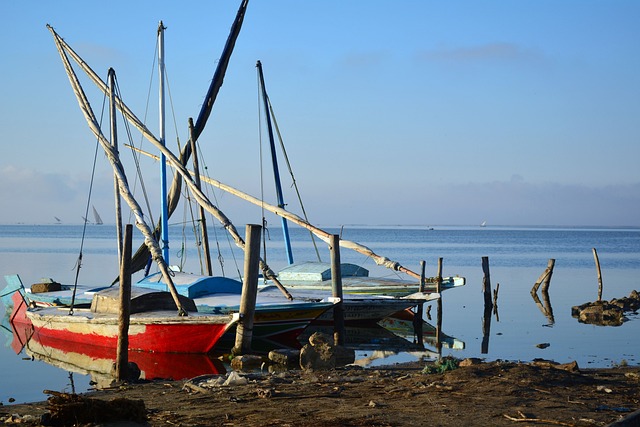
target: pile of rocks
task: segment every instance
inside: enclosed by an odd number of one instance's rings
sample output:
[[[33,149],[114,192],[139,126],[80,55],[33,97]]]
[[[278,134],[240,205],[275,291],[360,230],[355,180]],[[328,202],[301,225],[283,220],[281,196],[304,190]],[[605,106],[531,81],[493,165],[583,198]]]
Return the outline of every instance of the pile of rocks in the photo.
[[[628,320],[625,316],[625,312],[637,312],[640,308],[640,296],[637,290],[633,290],[629,297],[625,297],[618,299],[613,299],[609,301],[600,301],[590,302],[577,306],[572,307],[572,316],[576,318],[583,323],[594,324],[604,326],[620,326],[624,321]]]

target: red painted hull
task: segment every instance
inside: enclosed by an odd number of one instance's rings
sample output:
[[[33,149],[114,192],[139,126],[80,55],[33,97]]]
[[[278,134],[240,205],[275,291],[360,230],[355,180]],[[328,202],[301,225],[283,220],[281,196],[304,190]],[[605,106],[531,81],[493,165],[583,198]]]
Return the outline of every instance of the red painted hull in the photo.
[[[173,313],[143,313],[131,315],[129,334],[129,350],[165,353],[209,353],[231,324],[230,316],[205,316],[192,315],[180,318]],[[16,304],[13,317],[14,323],[32,325],[34,333],[42,339],[58,340],[73,343],[113,349],[117,348],[118,332],[118,316],[100,316],[77,309],[74,315],[67,315],[68,311],[54,308],[27,310],[25,304]]]

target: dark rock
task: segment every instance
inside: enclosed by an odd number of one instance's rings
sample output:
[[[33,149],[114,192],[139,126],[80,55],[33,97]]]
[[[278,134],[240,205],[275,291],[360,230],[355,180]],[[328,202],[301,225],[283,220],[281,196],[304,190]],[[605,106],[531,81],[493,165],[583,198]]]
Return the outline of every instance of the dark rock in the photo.
[[[624,320],[623,311],[620,307],[605,302],[600,304],[594,304],[587,307],[580,311],[579,317],[579,321],[583,323],[607,326],[618,326],[622,324]]]
[[[288,349],[277,349],[269,352],[268,357],[269,360],[275,363],[285,365],[295,365],[300,359],[300,350]]]
[[[629,297],[625,297],[618,299],[613,299],[609,301],[600,301],[590,302],[577,306],[572,307],[571,314],[583,323],[594,324],[604,326],[620,326],[623,322],[627,320],[623,313],[631,311],[636,313],[640,308],[640,296],[637,290],[633,290]]]
[[[231,367],[235,370],[245,370],[259,368],[261,367],[264,361],[262,357],[257,355],[243,355],[234,357],[231,361]]]
[[[307,370],[327,370],[355,362],[355,351],[338,345],[333,345],[331,338],[325,334],[315,332],[309,339],[309,344],[307,344],[300,350],[300,368]]]

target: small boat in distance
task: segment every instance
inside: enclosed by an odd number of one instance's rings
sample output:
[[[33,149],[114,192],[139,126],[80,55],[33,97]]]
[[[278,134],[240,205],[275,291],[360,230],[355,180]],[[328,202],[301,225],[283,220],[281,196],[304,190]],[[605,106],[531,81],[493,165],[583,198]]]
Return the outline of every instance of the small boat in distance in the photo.
[[[94,219],[94,224],[97,225],[103,225],[103,222],[95,207],[93,205],[92,207]]]
[[[483,221],[480,225],[480,227],[486,227],[487,223],[486,219],[485,221]]]

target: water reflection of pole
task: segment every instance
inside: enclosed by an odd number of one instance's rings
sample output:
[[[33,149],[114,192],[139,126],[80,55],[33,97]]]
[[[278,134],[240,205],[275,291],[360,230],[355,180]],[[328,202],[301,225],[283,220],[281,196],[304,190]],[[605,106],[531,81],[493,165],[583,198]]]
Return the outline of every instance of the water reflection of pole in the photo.
[[[436,291],[441,295],[437,300],[437,315],[436,338],[436,349],[440,359],[442,355],[442,319],[443,315],[442,304],[442,294],[441,290],[442,280],[442,263],[443,259],[439,257],[438,262],[438,270],[436,280],[436,284],[437,286]]]
[[[543,301],[547,316],[550,322],[550,324],[554,324],[555,323],[554,316],[552,308],[550,301],[549,295],[546,289],[541,291]]]
[[[71,393],[74,394],[76,393],[75,388],[73,373],[74,372],[69,372],[69,378],[71,390]]]
[[[423,331],[423,320],[424,304],[420,302],[415,308],[415,312],[413,320],[414,332],[416,339],[417,344],[421,346],[425,345],[424,344]],[[420,262],[421,268],[421,275],[419,289],[420,292],[424,292],[425,286],[425,271],[426,263],[424,260]]]
[[[496,317],[496,321],[499,322],[498,304],[497,303],[500,284],[498,282],[493,292],[493,313]]]
[[[536,293],[531,294],[534,301],[544,316],[548,318],[550,325],[553,325],[555,322],[552,307],[551,307],[549,295],[547,291],[541,291],[542,297],[542,303]]]
[[[484,274],[483,281],[484,307],[484,313],[482,325],[482,329],[483,337],[481,347],[481,353],[486,354],[488,353],[491,322],[491,317],[493,309],[493,304],[491,298],[491,285],[490,280],[489,257],[482,257],[482,269]]]
[[[436,335],[436,349],[440,359],[442,355],[442,319],[443,315],[442,304],[442,295],[437,300],[437,312]]]

